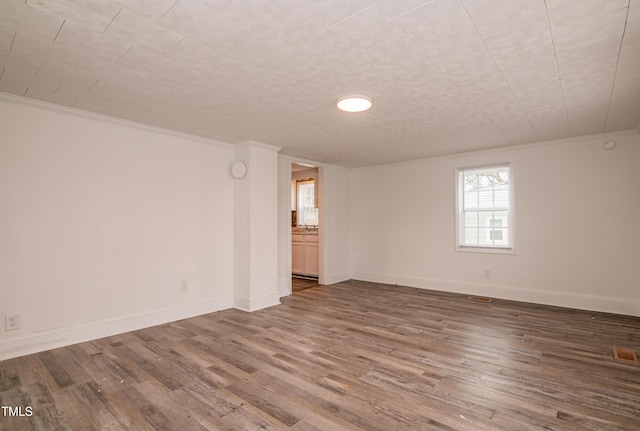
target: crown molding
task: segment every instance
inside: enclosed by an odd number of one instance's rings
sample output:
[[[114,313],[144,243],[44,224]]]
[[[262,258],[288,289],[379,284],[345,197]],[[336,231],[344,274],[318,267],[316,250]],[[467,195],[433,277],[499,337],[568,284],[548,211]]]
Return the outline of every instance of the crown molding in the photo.
[[[553,140],[542,141],[531,143],[503,146],[472,151],[459,152],[445,155],[430,157],[398,162],[350,168],[349,169],[353,171],[364,171],[373,169],[400,166],[441,160],[461,158],[494,153],[525,150],[531,148],[574,143],[589,140],[593,140],[612,139],[618,137],[640,135],[640,130],[632,129],[628,129],[619,131],[581,136],[576,136]]]
[[[133,121],[96,113],[79,109],[28,98],[0,92],[0,101],[3,102],[56,112],[80,118],[112,124],[124,127],[134,128],[150,132],[204,143],[228,149],[233,149],[235,145],[225,142],[200,136],[163,128]]]
[[[235,144],[235,148],[255,147],[273,151],[278,152],[283,148],[281,147],[259,141],[251,140],[246,140]]]

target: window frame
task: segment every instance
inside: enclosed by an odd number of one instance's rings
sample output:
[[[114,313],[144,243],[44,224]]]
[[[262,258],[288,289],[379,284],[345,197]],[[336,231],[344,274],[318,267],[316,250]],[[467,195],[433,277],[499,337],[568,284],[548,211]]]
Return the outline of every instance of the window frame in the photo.
[[[464,252],[486,253],[495,254],[516,254],[516,233],[515,210],[515,170],[513,162],[502,162],[489,164],[460,167],[455,169],[455,251]],[[509,240],[509,244],[505,246],[479,245],[474,245],[462,244],[463,234],[463,216],[464,182],[462,181],[464,172],[477,171],[505,168],[508,168],[509,176],[509,194],[508,201],[509,203],[507,221],[507,233]]]

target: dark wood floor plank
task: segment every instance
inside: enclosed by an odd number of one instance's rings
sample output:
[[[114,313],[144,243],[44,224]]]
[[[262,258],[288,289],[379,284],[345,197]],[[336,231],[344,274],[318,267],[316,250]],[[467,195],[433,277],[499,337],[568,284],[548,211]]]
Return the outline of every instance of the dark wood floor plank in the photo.
[[[337,422],[350,429],[369,430],[380,430],[389,425],[373,417],[373,412],[362,414],[366,410],[366,406],[346,403],[336,391],[323,387],[316,382],[308,381],[291,375],[278,369],[272,369],[267,372],[259,371],[252,376],[256,381],[265,385],[270,381],[275,380],[279,381],[277,389],[280,393],[288,395],[296,403],[332,421]]]
[[[155,385],[147,382],[125,389],[125,391],[127,397],[142,413],[146,420],[157,430],[185,430],[204,431],[208,429],[203,426],[184,409],[182,405],[177,405],[171,401],[168,395]]]
[[[55,404],[68,424],[71,430],[76,430],[99,431],[92,419],[93,412],[85,407],[85,403],[80,402],[71,389],[71,387],[68,387],[51,394],[55,402]]]
[[[69,389],[77,399],[75,405],[79,405],[85,410],[90,413],[89,417],[96,430],[104,430],[123,431],[124,429],[117,419],[112,413],[104,404],[101,399],[102,390],[94,383],[80,384],[75,385]]]
[[[57,354],[61,349],[51,350],[38,355],[47,369],[50,375],[56,383],[59,388],[64,388],[73,384],[74,384],[74,381],[65,368],[63,363]]]
[[[34,383],[34,384],[23,386],[0,393],[0,403],[2,406],[19,407],[24,416],[15,416],[5,415],[3,411],[0,416],[0,430],[4,429],[9,430],[67,431],[71,430],[61,411],[59,406],[52,397],[48,389],[42,384]]]
[[[118,346],[115,351],[119,358],[126,357],[139,369],[143,371],[154,380],[164,386],[165,390],[169,391],[177,389],[193,381],[197,377],[188,375],[168,358],[157,354],[151,351],[146,344],[130,343],[131,344]]]
[[[0,362],[0,393],[7,391],[20,386],[22,383],[18,370],[16,366],[19,361],[13,360],[9,360]]]
[[[263,412],[289,427],[294,425],[301,420],[289,412],[287,408],[287,403],[285,399],[280,397],[276,393],[265,388],[247,379],[235,383],[225,389],[232,393],[246,402],[261,410]],[[288,409],[292,410],[291,405]]]
[[[217,359],[229,364],[246,373],[254,373],[260,365],[254,360],[237,355],[227,346],[216,340],[205,338],[201,338],[199,336],[185,341],[185,343],[192,345],[191,346],[209,354]]]
[[[101,392],[93,388],[94,392],[108,410],[118,421],[122,428],[128,431],[153,431],[156,429],[150,424],[142,410],[136,404],[131,402],[126,393],[127,388],[118,392],[110,393]]]

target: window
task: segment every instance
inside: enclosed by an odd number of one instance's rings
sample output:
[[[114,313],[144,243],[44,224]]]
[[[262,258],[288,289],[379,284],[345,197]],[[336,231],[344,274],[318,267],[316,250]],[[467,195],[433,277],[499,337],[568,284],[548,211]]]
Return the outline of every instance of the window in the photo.
[[[499,251],[513,251],[513,182],[509,164],[478,168],[459,169],[457,179],[457,250],[477,251],[489,249]]]
[[[315,207],[315,189],[313,180],[301,182],[297,182],[297,225],[318,225],[318,208]]]

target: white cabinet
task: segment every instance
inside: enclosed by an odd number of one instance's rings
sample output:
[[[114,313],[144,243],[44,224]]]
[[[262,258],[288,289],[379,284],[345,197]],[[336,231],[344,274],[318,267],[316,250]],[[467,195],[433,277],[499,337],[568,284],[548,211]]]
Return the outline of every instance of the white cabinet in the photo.
[[[304,242],[304,267],[305,275],[310,275],[314,277],[318,276],[318,242]]]
[[[293,274],[317,277],[319,273],[318,254],[318,238],[317,234],[292,234],[292,272]]]
[[[297,274],[304,274],[304,235],[292,235],[292,273]]]

